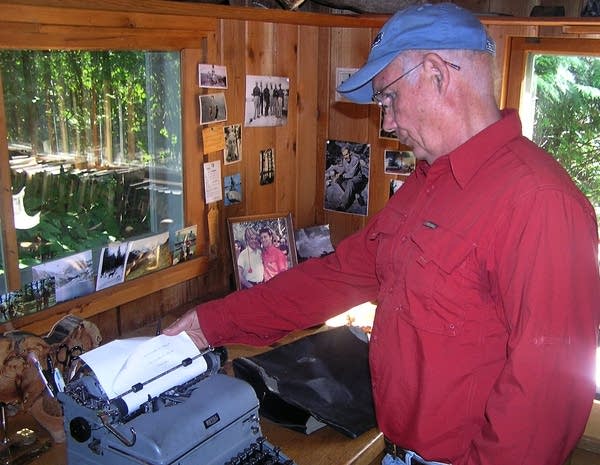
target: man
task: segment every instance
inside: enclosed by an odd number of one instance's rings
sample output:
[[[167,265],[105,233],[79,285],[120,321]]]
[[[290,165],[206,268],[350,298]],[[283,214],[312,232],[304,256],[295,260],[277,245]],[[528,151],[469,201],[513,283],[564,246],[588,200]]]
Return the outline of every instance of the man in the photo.
[[[264,270],[261,245],[259,233],[253,227],[249,227],[245,229],[244,237],[246,242],[246,246],[237,258],[238,273],[241,289],[247,289],[263,282],[264,278]]]
[[[367,63],[337,89],[354,102],[377,101],[385,111],[385,130],[394,130],[402,142],[412,147],[418,162],[414,173],[363,230],[340,242],[334,254],[302,263],[243,296],[238,293],[198,307],[174,324],[169,333],[186,329],[200,346],[237,342],[264,345],[297,328],[307,327],[366,300],[378,301],[369,352],[376,418],[389,446],[383,464],[522,465],[562,465],[584,430],[595,392],[594,369],[600,295],[597,255],[598,237],[594,211],[554,159],[521,135],[520,121],[515,111],[499,111],[495,103],[492,74],[494,45],[478,19],[453,4],[411,6],[393,16],[376,36]]]
[[[341,187],[342,192],[337,209],[341,211],[347,211],[356,199],[362,205],[366,204],[360,194],[366,184],[366,180],[362,173],[360,161],[359,157],[355,154],[351,152],[348,146],[343,146],[341,150],[342,158],[339,163],[330,167],[332,173],[336,183]]]
[[[268,227],[262,227],[259,232],[261,240],[262,257],[264,272],[264,282],[268,281],[283,271],[287,270],[288,266],[287,258],[283,251],[275,245],[275,235],[272,229]]]

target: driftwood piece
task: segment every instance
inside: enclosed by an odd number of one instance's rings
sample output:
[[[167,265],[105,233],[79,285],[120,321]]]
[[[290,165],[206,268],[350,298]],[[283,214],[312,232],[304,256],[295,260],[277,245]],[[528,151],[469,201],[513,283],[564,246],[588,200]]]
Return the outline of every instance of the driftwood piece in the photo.
[[[189,1],[199,3],[216,3],[220,4],[227,3],[232,6],[259,7],[257,8],[296,10],[302,7],[310,7],[311,2],[312,3],[339,10],[345,10],[356,13],[388,14],[392,14],[399,10],[411,5],[425,3],[425,0],[230,0],[227,2],[216,0],[177,0],[180,1]]]
[[[42,337],[21,331],[8,332],[0,336],[0,402],[4,403],[13,414],[21,410],[28,412],[50,433],[55,442],[63,442],[65,437],[61,407],[53,394],[49,392],[39,371],[35,364],[36,359],[43,371],[48,369],[48,361],[61,372],[64,379],[69,379],[71,367],[62,365],[59,360],[59,352],[79,346],[83,352],[99,346],[101,338],[98,328],[89,322],[70,315],[59,321],[47,335]]]

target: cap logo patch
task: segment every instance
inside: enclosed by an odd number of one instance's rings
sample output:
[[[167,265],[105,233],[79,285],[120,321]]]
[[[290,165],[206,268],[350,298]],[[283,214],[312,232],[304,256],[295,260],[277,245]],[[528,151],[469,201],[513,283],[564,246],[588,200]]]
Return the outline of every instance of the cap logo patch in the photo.
[[[371,48],[373,48],[380,44],[382,40],[383,36],[383,32],[379,32],[374,39],[372,44]]]

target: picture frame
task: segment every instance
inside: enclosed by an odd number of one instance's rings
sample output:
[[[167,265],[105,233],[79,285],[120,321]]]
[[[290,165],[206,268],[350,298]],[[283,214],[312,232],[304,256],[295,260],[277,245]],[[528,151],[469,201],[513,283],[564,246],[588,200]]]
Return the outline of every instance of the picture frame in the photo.
[[[256,215],[236,217],[231,217],[227,219],[234,277],[237,290],[246,289],[270,280],[278,274],[298,264],[294,235],[294,231],[291,213],[275,213],[267,215]]]

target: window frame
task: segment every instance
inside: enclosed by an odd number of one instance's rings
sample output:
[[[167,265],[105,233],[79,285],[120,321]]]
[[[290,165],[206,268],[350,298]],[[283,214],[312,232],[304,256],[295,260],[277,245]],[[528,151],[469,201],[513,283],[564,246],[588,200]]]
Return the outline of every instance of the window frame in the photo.
[[[209,18],[121,11],[94,10],[28,5],[3,4],[3,18],[0,22],[0,47],[4,49],[73,50],[113,50],[176,51],[180,53],[181,86],[183,211],[184,226],[197,225],[198,230],[197,247],[200,257],[122,284],[53,306],[48,309],[0,325],[0,330],[28,327],[27,331],[46,330],[49,319],[56,321],[66,314],[71,313],[86,318],[206,273],[208,269],[207,244],[207,224],[201,167],[204,156],[198,138],[198,109],[196,103],[200,90],[197,83],[197,63],[202,62],[215,62],[217,19]],[[18,268],[18,249],[13,215],[6,121],[2,83],[0,78],[0,207],[3,213],[0,224],[7,289],[18,290],[22,285]]]

